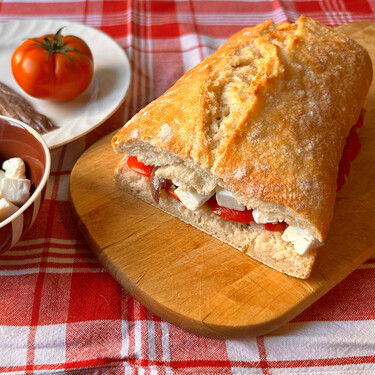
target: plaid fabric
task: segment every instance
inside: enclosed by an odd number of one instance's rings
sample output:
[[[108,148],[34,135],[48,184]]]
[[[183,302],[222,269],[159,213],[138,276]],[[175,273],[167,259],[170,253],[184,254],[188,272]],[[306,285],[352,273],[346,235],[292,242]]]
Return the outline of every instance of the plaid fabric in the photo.
[[[302,13],[332,26],[347,22],[375,20],[375,0],[345,0],[303,1],[299,0],[215,1],[178,0],[174,1],[86,1],[74,0],[49,2],[43,1],[13,2],[2,0],[0,4],[0,21],[41,17],[70,20],[84,23],[100,29],[112,36],[126,51],[131,60],[133,78],[126,102],[108,121],[86,136],[52,152],[53,165],[45,200],[38,218],[31,231],[14,249],[0,256],[0,373],[52,373],[113,374],[289,374],[374,374],[375,368],[375,257],[368,261],[326,295],[291,322],[269,335],[237,340],[218,340],[195,336],[163,321],[148,311],[116,283],[92,254],[79,232],[68,199],[68,187],[70,171],[80,154],[92,143],[123,124],[125,120],[172,85],[182,74],[216,49],[228,36],[241,28],[272,18],[276,21],[294,21]]]

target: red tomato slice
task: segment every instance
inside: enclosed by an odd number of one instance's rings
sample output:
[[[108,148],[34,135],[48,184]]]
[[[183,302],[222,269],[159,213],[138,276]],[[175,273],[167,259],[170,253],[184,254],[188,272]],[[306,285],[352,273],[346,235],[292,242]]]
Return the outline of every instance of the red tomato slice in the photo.
[[[153,169],[153,165],[146,165],[138,160],[136,156],[130,156],[127,160],[127,164],[130,169],[139,174],[150,177],[151,174]]]
[[[264,224],[264,228],[269,231],[284,231],[288,226],[288,224],[284,222],[279,222],[277,223],[268,223]]]
[[[239,211],[218,205],[215,195],[208,200],[208,205],[212,212],[216,215],[226,220],[239,222],[242,223],[249,223],[253,221],[254,221],[252,213],[252,210]]]
[[[360,151],[361,146],[359,137],[355,128],[352,128],[348,137],[346,145],[344,151],[345,156],[349,159],[350,162],[354,160],[358,155]]]
[[[177,195],[174,191],[175,191],[176,187],[173,185],[172,184],[170,180],[167,180],[166,183],[165,189],[167,193],[175,199],[179,201],[180,201],[179,197]]]

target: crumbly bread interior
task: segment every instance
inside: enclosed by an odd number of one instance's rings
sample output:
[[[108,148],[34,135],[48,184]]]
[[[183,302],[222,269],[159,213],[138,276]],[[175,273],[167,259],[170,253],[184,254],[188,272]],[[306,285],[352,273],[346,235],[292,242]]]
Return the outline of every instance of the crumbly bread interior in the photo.
[[[224,242],[269,266],[289,275],[304,279],[309,276],[317,253],[316,249],[310,251],[302,256],[295,251],[293,245],[282,240],[280,232],[271,232],[267,231],[260,225],[254,223],[244,224],[227,221],[213,214],[206,205],[197,210],[193,211],[186,208],[179,202],[170,196],[162,189],[159,202],[157,205],[152,197],[147,177],[138,174],[128,168],[125,157],[120,163],[115,173],[114,178],[117,185],[125,191],[166,212]]]

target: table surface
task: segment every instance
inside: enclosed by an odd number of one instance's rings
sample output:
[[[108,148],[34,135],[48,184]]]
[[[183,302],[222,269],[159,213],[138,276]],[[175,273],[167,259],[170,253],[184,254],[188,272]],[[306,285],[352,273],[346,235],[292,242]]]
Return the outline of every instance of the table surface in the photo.
[[[55,373],[114,374],[173,374],[186,373],[209,374],[375,374],[375,255],[314,304],[290,322],[268,335],[238,339],[211,339],[186,332],[162,320],[150,312],[116,283],[92,253],[78,229],[68,195],[70,173],[79,156],[93,143],[119,127],[142,107],[165,91],[185,72],[211,53],[227,38],[239,29],[270,19],[294,22],[302,13],[330,26],[351,22],[375,20],[375,0],[305,1],[183,1],[48,1],[30,2],[0,2],[0,21],[40,18],[51,19],[64,19],[90,25],[110,35],[124,48],[131,62],[132,79],[127,98],[119,110],[95,130],[69,144],[52,150],[52,168],[45,199],[40,214],[30,232],[10,251],[0,256],[0,373]]]

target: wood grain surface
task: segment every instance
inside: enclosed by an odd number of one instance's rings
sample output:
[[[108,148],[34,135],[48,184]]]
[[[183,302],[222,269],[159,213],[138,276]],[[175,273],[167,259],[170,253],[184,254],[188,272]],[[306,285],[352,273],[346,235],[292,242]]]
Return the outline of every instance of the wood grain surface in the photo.
[[[309,306],[375,253],[375,88],[373,83],[368,99],[365,124],[360,133],[362,148],[359,156],[353,164],[349,180],[337,197],[334,217],[329,237],[325,246],[321,249],[310,279],[302,280],[287,276],[265,266],[227,245],[151,206],[119,190],[113,182],[113,172],[121,157],[113,152],[111,145],[112,134],[100,140],[85,152],[76,163],[70,178],[70,197],[85,239],[103,265],[125,289],[152,312],[169,322],[194,333],[214,337],[250,336],[268,333],[289,321]],[[375,28],[373,23],[358,23],[339,27],[345,32],[352,36],[368,48],[374,63],[375,51]]]

